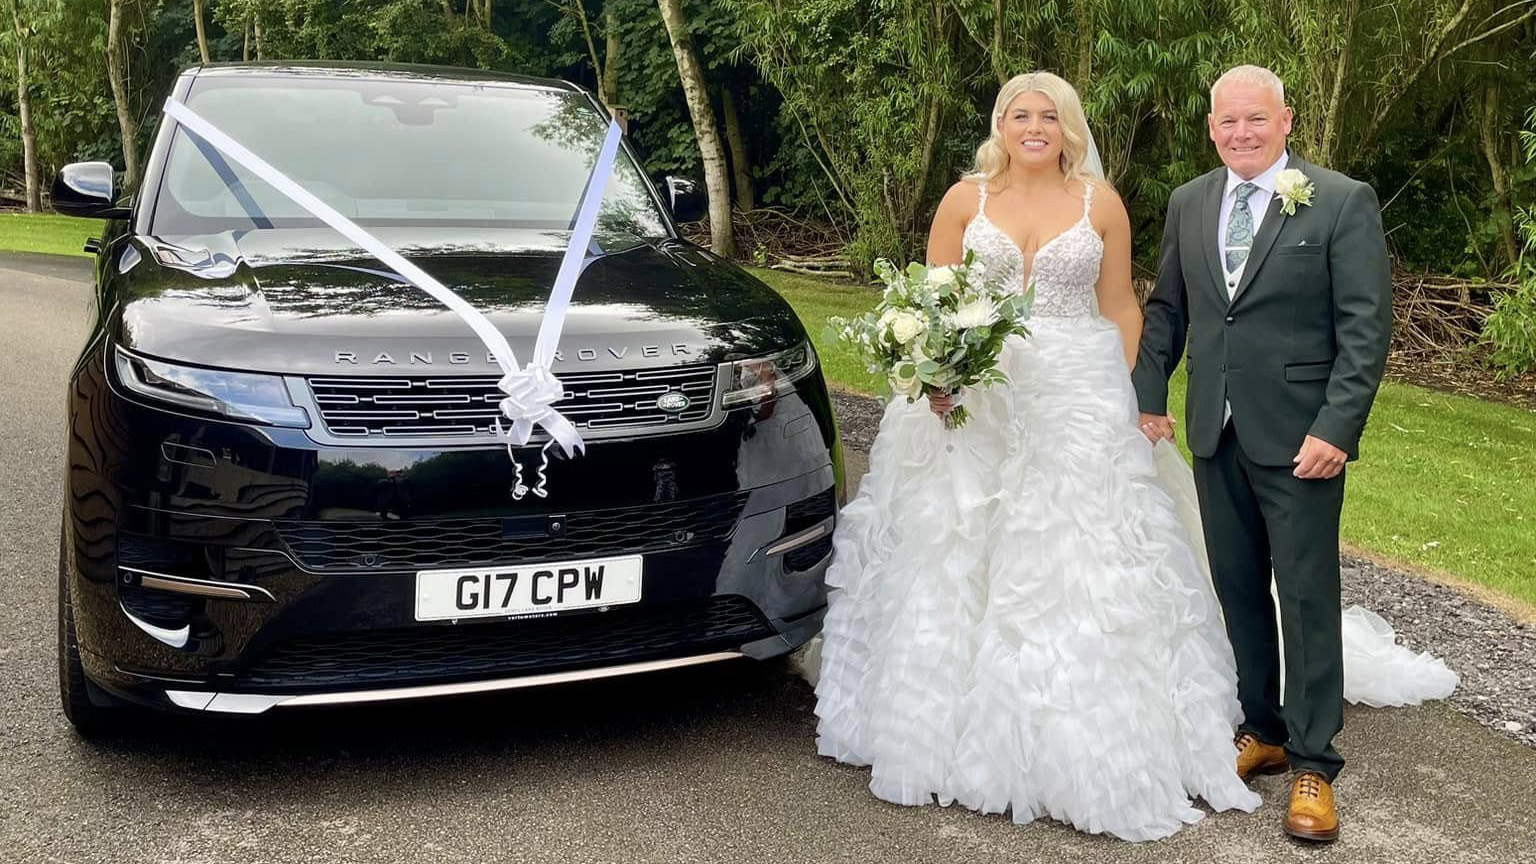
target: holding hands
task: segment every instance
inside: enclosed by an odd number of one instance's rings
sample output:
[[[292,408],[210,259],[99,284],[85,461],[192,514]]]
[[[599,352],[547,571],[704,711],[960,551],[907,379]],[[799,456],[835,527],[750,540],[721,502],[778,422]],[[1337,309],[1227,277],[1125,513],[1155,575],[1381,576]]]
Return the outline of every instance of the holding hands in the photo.
[[[1174,428],[1176,420],[1170,415],[1165,415],[1142,413],[1139,416],[1139,425],[1142,432],[1152,444],[1156,444],[1160,439],[1175,440]]]

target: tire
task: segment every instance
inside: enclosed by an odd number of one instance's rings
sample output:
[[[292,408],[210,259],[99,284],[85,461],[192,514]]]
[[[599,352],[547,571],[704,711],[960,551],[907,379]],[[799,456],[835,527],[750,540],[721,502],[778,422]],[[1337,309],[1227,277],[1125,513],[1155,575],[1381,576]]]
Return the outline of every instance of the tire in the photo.
[[[60,538],[57,616],[59,685],[63,712],[80,736],[87,739],[106,737],[121,730],[127,711],[114,699],[91,683],[84,672],[77,643],[69,581],[64,532],[61,523]]]

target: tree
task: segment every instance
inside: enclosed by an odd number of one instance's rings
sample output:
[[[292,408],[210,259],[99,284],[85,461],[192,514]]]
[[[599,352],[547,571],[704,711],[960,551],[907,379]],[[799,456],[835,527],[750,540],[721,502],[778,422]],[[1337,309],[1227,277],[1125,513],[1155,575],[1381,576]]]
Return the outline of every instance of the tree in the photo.
[[[41,197],[37,158],[37,134],[32,120],[28,70],[28,55],[31,29],[22,19],[21,0],[10,0],[10,8],[13,25],[13,35],[17,64],[17,101],[23,152],[23,170],[27,211],[35,213],[41,210]]]
[[[708,199],[712,249],[717,255],[732,256],[736,252],[731,220],[731,204],[726,159],[702,72],[694,50],[686,19],[681,8],[680,0],[657,0],[669,38],[703,162]]]
[[[734,181],[736,207],[742,212],[751,212],[755,206],[752,182],[750,157],[742,130],[742,125],[732,82],[728,81],[721,87],[721,100],[726,129],[726,136],[730,149],[730,162]]]
[[[129,98],[127,81],[128,73],[123,19],[125,6],[130,0],[110,0],[107,53],[108,57],[108,70],[119,126],[125,170],[125,189],[135,188],[139,178],[137,143],[138,127]]]
[[[206,33],[204,23],[204,16],[203,12],[204,0],[194,0],[193,11],[198,47],[202,63],[206,64],[210,63],[210,58]]]

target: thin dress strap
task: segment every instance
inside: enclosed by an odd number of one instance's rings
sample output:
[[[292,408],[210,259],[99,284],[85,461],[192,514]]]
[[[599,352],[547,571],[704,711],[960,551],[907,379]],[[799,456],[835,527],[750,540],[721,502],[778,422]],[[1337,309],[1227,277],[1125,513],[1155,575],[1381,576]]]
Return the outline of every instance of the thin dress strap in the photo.
[[[983,179],[977,182],[979,193],[978,215],[985,215],[985,209],[987,197],[987,181]]]
[[[1093,186],[1090,180],[1084,179],[1083,182],[1085,187],[1084,200],[1084,212],[1083,217],[1085,220],[1089,218],[1091,212],[1091,208],[1093,193]]]

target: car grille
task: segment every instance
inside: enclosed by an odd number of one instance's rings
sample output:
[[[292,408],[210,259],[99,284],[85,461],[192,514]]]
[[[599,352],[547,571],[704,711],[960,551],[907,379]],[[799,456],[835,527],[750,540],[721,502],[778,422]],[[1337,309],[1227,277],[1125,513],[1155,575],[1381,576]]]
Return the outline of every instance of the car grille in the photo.
[[[494,434],[494,426],[504,394],[497,388],[498,377],[315,377],[306,380],[327,432],[338,438],[488,437]],[[578,430],[591,432],[673,426],[705,420],[711,415],[716,399],[716,367],[710,364],[671,368],[604,372],[563,373],[558,376],[565,393],[555,406]],[[689,405],[681,410],[668,412],[657,407],[658,398],[671,392],[687,396]]]
[[[805,546],[792,550],[784,555],[784,567],[787,571],[796,572],[808,571],[828,557],[833,551],[833,541],[831,537],[826,537]]]
[[[319,687],[511,676],[693,655],[732,648],[775,634],[753,603],[739,596],[718,596],[654,607],[631,607],[609,612],[476,625],[432,626],[296,639],[278,643],[256,659],[239,677],[241,686]]]
[[[791,535],[811,527],[836,514],[835,488],[828,488],[822,492],[789,505],[786,511],[785,535]],[[801,572],[809,570],[826,559],[833,549],[832,537],[828,536],[784,554],[784,568],[792,572]]]
[[[568,513],[563,537],[531,536],[517,529],[523,520],[491,518],[364,522],[332,521],[276,521],[280,538],[302,566],[312,570],[403,568],[415,569],[563,559],[646,552],[720,542],[732,535],[750,493],[743,492],[668,503]]]
[[[787,508],[785,534],[792,534],[810,527],[834,515],[836,510],[835,488],[829,488],[822,492],[791,504]]]

